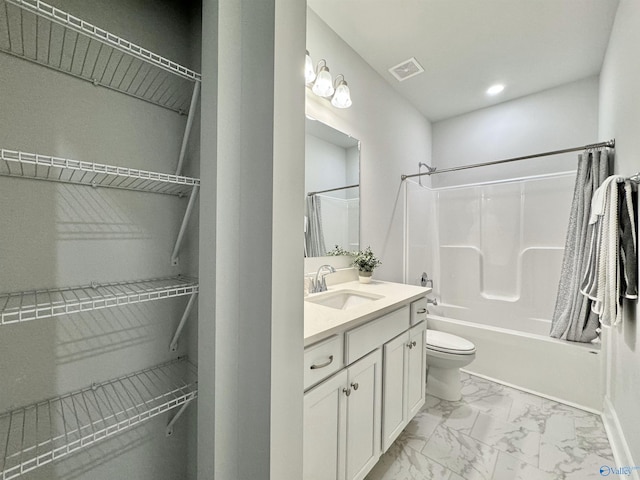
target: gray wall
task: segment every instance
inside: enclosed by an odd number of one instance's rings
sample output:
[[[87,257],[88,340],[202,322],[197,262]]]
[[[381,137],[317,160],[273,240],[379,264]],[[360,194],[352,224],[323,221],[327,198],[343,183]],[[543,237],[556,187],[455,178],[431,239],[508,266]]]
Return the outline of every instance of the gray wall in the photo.
[[[640,162],[638,154],[640,147],[640,96],[637,89],[640,84],[640,64],[636,61],[640,54],[640,3],[634,0],[621,0],[603,66],[600,87],[600,135],[604,138],[616,137],[615,173],[629,176],[640,171]],[[605,338],[604,344],[608,354],[606,395],[617,418],[628,447],[629,465],[638,465],[640,461],[640,437],[638,403],[640,396],[640,332],[638,325],[640,317],[636,300],[624,304],[624,319],[618,327],[604,328]]]
[[[578,81],[438,122],[433,124],[433,166],[443,169],[451,167],[492,161],[584,145],[598,142],[598,77],[591,77]],[[431,176],[432,186],[437,187],[521,177],[576,169],[578,152],[555,156],[546,157]]]
[[[384,264],[376,271],[376,277],[383,280],[402,282],[403,234],[403,196],[400,174],[416,172],[418,162],[431,162],[431,123],[405,100],[347,44],[309,8],[307,18],[307,47],[315,63],[324,57],[333,75],[342,73],[349,84],[353,105],[347,109],[338,109],[308,91],[306,109],[309,115],[361,141],[360,172],[360,226],[361,249],[369,245]]]
[[[185,255],[185,263],[177,268],[170,265],[169,258],[187,200],[153,194],[84,187],[2,177],[0,183],[3,208],[0,218],[0,291],[6,292],[158,277],[195,271]],[[164,172],[174,172],[186,117],[0,53],[0,145],[4,148]],[[186,301],[185,297],[55,318],[2,327],[0,338],[0,386],[0,412],[145,368],[175,357],[167,348]],[[29,479],[106,479],[114,476],[149,480],[183,478],[186,474],[187,423],[178,421],[173,438],[164,437],[167,415],[162,415],[140,427],[29,475]],[[190,28],[191,14],[180,2],[137,0],[87,2],[75,0],[59,0],[50,3],[190,67],[192,57]],[[188,341],[182,341],[178,354],[189,354]],[[188,240],[191,249],[198,245]]]
[[[304,97],[301,85],[304,56],[305,0],[210,0],[203,3],[203,89],[202,112],[202,188],[200,218],[200,270],[198,478],[299,480],[302,476],[303,332],[302,280],[303,264],[301,233],[304,187]]]

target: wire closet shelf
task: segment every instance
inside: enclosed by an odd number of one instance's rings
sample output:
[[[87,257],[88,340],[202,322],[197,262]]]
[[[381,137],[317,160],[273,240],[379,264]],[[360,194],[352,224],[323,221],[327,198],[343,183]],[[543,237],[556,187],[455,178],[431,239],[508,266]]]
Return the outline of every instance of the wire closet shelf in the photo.
[[[56,289],[47,289],[4,294],[0,294],[0,326],[19,323],[32,320],[47,318],[87,311],[121,306],[193,294],[198,293],[199,287],[196,279],[182,276],[128,282],[108,283]]]
[[[0,51],[70,75],[183,114],[189,112],[193,91],[202,79],[200,74],[54,7],[38,0],[0,0]]]
[[[186,405],[197,397],[197,368],[186,359],[182,358],[77,391],[0,414],[0,480],[10,480],[135,426],[160,414]]]
[[[102,164],[3,149],[0,149],[0,175],[5,176],[26,178],[84,185],[96,187],[104,187],[183,196],[189,195],[193,188],[200,185],[199,179],[189,177]]]

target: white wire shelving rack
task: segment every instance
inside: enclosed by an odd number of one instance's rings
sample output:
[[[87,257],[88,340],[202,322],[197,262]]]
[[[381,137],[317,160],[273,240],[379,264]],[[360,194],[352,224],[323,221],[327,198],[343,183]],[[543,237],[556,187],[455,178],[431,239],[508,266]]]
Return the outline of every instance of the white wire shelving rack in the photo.
[[[180,248],[199,192],[200,180],[196,178],[129,168],[125,167],[102,164],[5,149],[0,149],[0,176],[25,178],[83,185],[95,187],[103,187],[173,195],[183,197],[188,195],[189,199],[171,256],[171,262],[174,266],[178,264]]]
[[[0,50],[12,55],[90,82],[180,113],[188,113],[192,105],[193,94],[202,79],[200,74],[83,20],[39,0],[0,0]]]
[[[200,74],[181,65],[59,9],[39,0],[0,0],[0,51],[92,83],[183,114],[188,114],[176,168],[175,175],[171,175],[112,166],[3,150],[3,163],[0,167],[0,175],[17,176],[140,190],[191,196],[170,259],[172,265],[178,265],[180,248],[199,190],[199,180],[181,176],[196,112],[202,78]]]
[[[4,149],[0,149],[0,175],[85,185],[96,187],[114,188],[182,196],[190,195],[193,188],[200,186],[200,180],[196,178],[109,165]]]
[[[106,439],[167,411],[179,409],[167,425],[167,435],[171,435],[174,423],[192,401],[197,398],[197,368],[184,357],[163,364],[102,383],[96,384],[81,390],[16,409],[0,416],[0,480],[10,480]]]
[[[84,286],[54,289],[46,289],[12,293],[0,294],[0,326],[88,311],[121,306],[181,296],[197,294],[199,287],[196,279],[183,276],[124,282],[93,284]]]

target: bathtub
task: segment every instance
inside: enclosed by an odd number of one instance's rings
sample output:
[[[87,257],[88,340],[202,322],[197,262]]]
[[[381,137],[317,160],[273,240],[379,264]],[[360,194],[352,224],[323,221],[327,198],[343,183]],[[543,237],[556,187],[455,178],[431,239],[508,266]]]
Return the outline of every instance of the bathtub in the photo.
[[[456,313],[463,314],[458,309],[440,305],[436,307],[430,306],[427,318],[427,328],[454,334],[472,341],[476,346],[476,359],[463,370],[526,391],[583,409],[600,413],[603,405],[603,395],[602,380],[603,373],[602,356],[598,345],[576,343],[556,339],[538,333],[530,332],[525,333],[497,326],[452,318]],[[468,317],[470,312],[466,312],[463,316]]]

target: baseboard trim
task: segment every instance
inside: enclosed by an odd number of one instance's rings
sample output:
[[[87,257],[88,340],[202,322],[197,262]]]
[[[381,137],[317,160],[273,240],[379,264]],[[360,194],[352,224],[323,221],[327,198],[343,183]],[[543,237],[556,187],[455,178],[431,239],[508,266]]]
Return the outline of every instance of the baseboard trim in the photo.
[[[627,443],[619,420],[612,403],[609,398],[605,396],[604,403],[604,410],[602,416],[603,421],[606,432],[609,439],[616,464],[615,467],[617,468],[626,466],[633,467],[637,465],[634,461]],[[635,469],[631,471],[627,478],[631,480],[640,480],[640,470]]]
[[[585,411],[599,415],[603,415],[601,411],[589,407],[546,394],[540,392],[507,382],[485,375],[464,369],[459,369],[462,371],[471,375],[479,377],[512,388],[544,398],[560,403]]]

